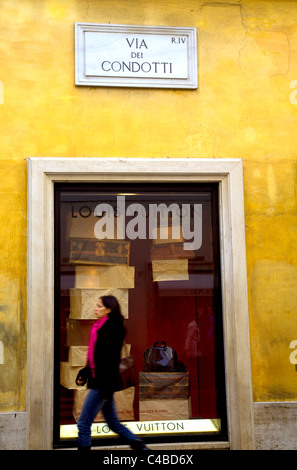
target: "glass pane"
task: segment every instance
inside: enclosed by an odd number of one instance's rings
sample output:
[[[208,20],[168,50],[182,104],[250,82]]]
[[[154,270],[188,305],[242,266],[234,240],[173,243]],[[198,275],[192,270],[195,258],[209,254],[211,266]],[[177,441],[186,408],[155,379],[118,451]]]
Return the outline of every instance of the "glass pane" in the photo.
[[[126,342],[138,368],[140,382],[139,387],[116,393],[115,398],[119,418],[136,433],[153,439],[160,435],[190,439],[206,436],[214,439],[223,435],[226,428],[224,371],[221,311],[217,193],[216,186],[190,185],[106,185],[67,187],[58,186],[56,193],[56,331],[55,441],[59,444],[77,438],[76,422],[87,390],[78,389],[74,382],[77,373],[85,364],[90,329],[95,320],[94,308],[99,296],[108,293],[116,296],[121,304],[127,329]],[[105,438],[115,439],[102,417],[98,415],[92,429],[92,434],[101,444]],[[165,355],[173,350],[174,364],[165,361]]]

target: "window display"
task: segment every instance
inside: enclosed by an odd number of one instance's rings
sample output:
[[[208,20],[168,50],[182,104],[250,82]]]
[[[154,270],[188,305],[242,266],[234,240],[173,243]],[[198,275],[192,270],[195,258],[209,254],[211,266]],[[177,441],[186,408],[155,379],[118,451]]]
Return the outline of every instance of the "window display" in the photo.
[[[56,184],[55,189],[55,406],[54,415],[55,445],[59,447],[76,441],[77,434],[76,423],[88,389],[77,385],[75,381],[77,373],[86,363],[90,330],[96,319],[94,309],[99,297],[112,294],[119,300],[128,335],[121,355],[133,355],[139,381],[136,386],[114,393],[119,418],[135,433],[153,442],[156,438],[160,443],[160,434],[166,440],[224,439],[227,431],[225,396],[223,329],[222,320],[218,220],[217,186],[208,184],[155,184],[127,183],[117,184],[100,183],[96,184]],[[92,436],[96,445],[117,442],[118,437],[110,431],[99,412],[92,428]]]

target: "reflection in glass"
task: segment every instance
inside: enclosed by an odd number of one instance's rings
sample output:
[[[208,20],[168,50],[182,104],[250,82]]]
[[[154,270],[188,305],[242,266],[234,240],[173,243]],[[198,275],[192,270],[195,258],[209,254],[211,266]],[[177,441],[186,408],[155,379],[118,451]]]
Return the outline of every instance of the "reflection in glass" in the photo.
[[[127,326],[126,348],[133,356],[140,375],[140,385],[132,390],[116,393],[118,416],[140,434],[159,435],[164,422],[180,423],[174,432],[165,427],[161,433],[171,435],[220,434],[226,423],[225,413],[224,362],[221,318],[217,188],[194,185],[186,191],[179,185],[131,185],[119,187],[104,185],[97,189],[86,185],[82,188],[58,188],[56,194],[56,231],[57,235],[56,280],[56,344],[58,361],[56,379],[56,418],[57,440],[71,438],[75,432],[75,424],[87,391],[78,389],[74,382],[78,370],[85,365],[89,331],[95,319],[93,310],[99,296],[108,293],[116,296],[120,302]],[[155,346],[154,354],[164,354],[164,368],[159,368],[157,359],[151,359],[150,370],[146,368],[144,361],[145,351]],[[94,435],[101,438],[111,436],[105,429],[102,415],[94,420],[102,427],[94,429]],[[168,360],[166,367],[166,347],[175,353],[173,369]]]

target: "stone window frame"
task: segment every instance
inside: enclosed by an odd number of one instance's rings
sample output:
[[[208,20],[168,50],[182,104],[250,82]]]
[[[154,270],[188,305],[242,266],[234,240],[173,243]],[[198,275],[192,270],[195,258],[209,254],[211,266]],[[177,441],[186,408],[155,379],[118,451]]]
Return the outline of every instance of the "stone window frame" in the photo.
[[[109,182],[217,182],[219,186],[219,206],[220,252],[222,287],[222,301],[228,431],[228,441],[223,443],[207,442],[160,444],[150,447],[162,449],[211,448],[254,449],[253,406],[250,349],[245,233],[243,175],[242,159],[166,158],[45,158],[33,157],[28,159],[28,201],[27,306],[27,348],[28,352],[27,371],[27,449],[53,449],[54,363],[54,184],[59,182],[92,183],[100,181]]]

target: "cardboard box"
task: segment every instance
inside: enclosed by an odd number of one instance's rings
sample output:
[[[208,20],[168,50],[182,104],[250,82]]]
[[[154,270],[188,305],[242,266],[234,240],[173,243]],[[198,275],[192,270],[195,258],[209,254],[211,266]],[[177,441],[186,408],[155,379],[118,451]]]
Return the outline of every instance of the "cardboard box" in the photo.
[[[68,319],[66,323],[67,339],[67,346],[88,346],[89,342],[90,332],[95,320],[84,320]]]
[[[189,377],[189,372],[139,372],[139,396],[141,400],[152,399],[188,399],[190,390]]]
[[[66,388],[69,389],[79,389],[83,387],[77,385],[76,385],[75,381],[78,373],[81,369],[83,367],[79,366],[72,366],[67,362],[61,362],[60,365],[60,384]],[[86,388],[85,384],[84,388]]]
[[[82,217],[79,211],[72,207],[72,213],[69,213],[66,220],[67,221],[66,228],[66,239],[73,238],[83,238],[90,239],[95,238],[94,233],[94,226],[96,222],[93,217]],[[82,210],[83,215],[88,215],[83,212]]]
[[[156,281],[165,281],[184,280],[189,280],[188,263],[188,259],[168,259],[166,260],[152,260],[152,264],[153,280]]]
[[[78,288],[97,288],[95,289],[118,288],[125,289],[134,288],[134,280],[135,270],[134,266],[122,265],[124,266],[75,266],[75,287]]]
[[[94,203],[92,207],[82,207],[78,208],[72,207],[71,213],[69,213],[66,219],[66,239],[74,239],[79,238],[93,240],[97,242],[103,241],[95,237],[94,229],[96,223],[98,219],[91,216],[91,212],[93,212],[97,203]],[[106,225],[106,238],[103,240],[117,240],[117,217],[115,217],[112,225],[114,230],[110,231],[109,228],[109,224]],[[119,240],[121,243],[126,242],[121,237]]]
[[[135,394],[135,389],[136,388],[132,387],[125,390],[114,393],[114,399],[118,417],[120,421],[130,420],[134,420],[134,410],[133,406]],[[78,420],[84,402],[89,391],[90,390],[74,390],[73,409],[73,416],[76,421]],[[99,412],[96,417],[94,421],[99,422],[105,421],[105,419],[102,412]]]
[[[147,400],[139,400],[139,417],[140,421],[170,420],[183,420],[191,418],[191,404],[190,399],[149,399]]]
[[[98,301],[99,297],[106,295],[112,295],[117,298],[121,308],[122,313],[125,318],[128,318],[128,289],[98,289],[76,288],[72,288],[70,291],[70,318],[75,319],[92,319],[96,320],[96,317],[94,311],[96,305]]]
[[[87,358],[88,346],[70,346],[68,352],[68,363],[72,366],[80,366],[81,368],[85,366]]]

